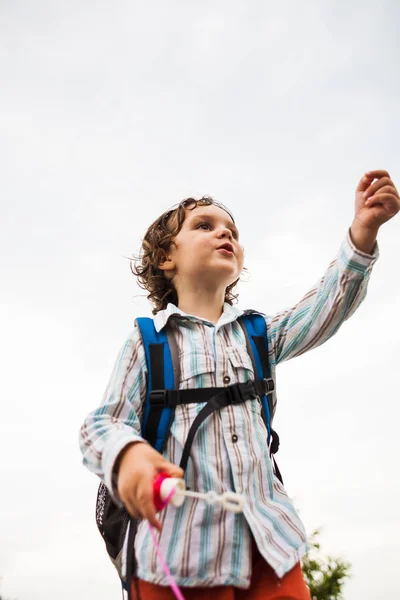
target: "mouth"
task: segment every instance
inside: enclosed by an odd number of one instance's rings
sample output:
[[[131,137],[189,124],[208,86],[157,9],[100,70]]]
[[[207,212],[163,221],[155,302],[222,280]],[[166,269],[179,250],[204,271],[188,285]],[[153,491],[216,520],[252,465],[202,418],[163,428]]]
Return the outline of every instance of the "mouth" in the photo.
[[[217,248],[217,250],[221,251],[227,254],[228,255],[232,255],[234,254],[234,250],[232,244],[228,243],[226,243]]]

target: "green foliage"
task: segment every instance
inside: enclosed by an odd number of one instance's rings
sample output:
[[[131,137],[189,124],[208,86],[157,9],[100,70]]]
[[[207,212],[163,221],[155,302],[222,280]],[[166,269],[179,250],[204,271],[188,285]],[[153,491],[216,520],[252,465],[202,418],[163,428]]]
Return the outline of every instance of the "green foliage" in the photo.
[[[303,560],[302,565],[304,576],[307,584],[310,590],[312,600],[343,600],[342,592],[345,581],[350,575],[350,564],[340,558],[334,558],[329,556],[325,558],[321,556],[320,549],[320,545],[317,540],[319,533],[317,529],[311,537],[311,542],[312,548]]]

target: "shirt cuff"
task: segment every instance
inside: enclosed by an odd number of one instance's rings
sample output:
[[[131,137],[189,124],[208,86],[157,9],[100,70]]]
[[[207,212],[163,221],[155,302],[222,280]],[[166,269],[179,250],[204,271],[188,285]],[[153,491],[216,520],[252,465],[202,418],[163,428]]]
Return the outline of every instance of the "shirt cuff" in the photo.
[[[379,249],[377,241],[375,243],[372,254],[368,254],[356,248],[350,236],[350,230],[348,230],[347,234],[341,246],[338,256],[339,261],[345,271],[351,272],[352,274],[362,276],[368,275],[379,256]]]
[[[139,442],[148,443],[140,435],[132,433],[132,428],[126,426],[126,429],[119,430],[109,437],[104,448],[102,458],[102,469],[104,477],[104,482],[110,493],[115,503],[122,506],[122,503],[119,497],[117,489],[117,480],[116,475],[114,472],[114,467],[119,455],[126,446],[132,443]]]

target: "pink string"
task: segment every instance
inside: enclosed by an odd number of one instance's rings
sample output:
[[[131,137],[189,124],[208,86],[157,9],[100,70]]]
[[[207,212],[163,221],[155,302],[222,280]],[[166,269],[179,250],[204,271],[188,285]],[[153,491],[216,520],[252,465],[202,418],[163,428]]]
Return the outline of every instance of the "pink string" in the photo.
[[[169,581],[170,586],[177,600],[185,600],[177,584],[173,578],[164,558],[157,540],[155,531],[152,525],[148,522],[149,529],[156,551],[158,559],[163,570]],[[164,508],[168,505],[169,501],[174,494],[175,493],[175,489],[173,489],[164,500],[162,508]]]

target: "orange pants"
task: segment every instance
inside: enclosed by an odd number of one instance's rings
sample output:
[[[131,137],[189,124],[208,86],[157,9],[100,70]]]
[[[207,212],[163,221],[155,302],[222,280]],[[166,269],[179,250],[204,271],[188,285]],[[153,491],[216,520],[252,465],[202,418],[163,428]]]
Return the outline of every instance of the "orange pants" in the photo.
[[[181,590],[185,600],[202,600],[206,598],[212,598],[212,600],[311,600],[309,590],[304,581],[300,563],[299,563],[281,579],[276,576],[273,569],[266,563],[253,542],[253,562],[250,588],[245,590],[231,586],[203,587],[182,587]],[[174,600],[175,596],[170,588],[153,584],[142,580],[136,580],[132,585],[132,599],[137,600]]]

